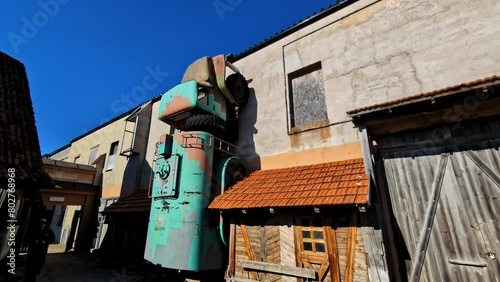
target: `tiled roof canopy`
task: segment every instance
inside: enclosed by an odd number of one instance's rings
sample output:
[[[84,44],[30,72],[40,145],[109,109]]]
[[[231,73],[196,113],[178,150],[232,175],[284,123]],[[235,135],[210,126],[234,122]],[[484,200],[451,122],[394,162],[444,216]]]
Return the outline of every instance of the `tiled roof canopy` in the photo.
[[[24,65],[15,59],[1,52],[0,53],[0,188],[5,188],[8,176],[8,168],[15,168],[15,179],[17,188],[30,188],[25,192],[34,192],[36,187],[53,187],[50,177],[43,171],[41,154],[30,93],[28,81]]]
[[[130,195],[119,200],[107,207],[102,213],[116,213],[137,212],[149,212],[151,205],[151,200],[148,196],[148,189],[141,189],[136,191]]]
[[[224,194],[215,198],[208,208],[221,210],[232,209],[243,209],[277,207],[311,207],[362,204],[367,204],[368,198],[368,188],[369,180],[364,168],[363,159],[350,160],[289,168],[255,171],[246,178],[236,184]]]
[[[498,83],[500,80],[500,76],[494,76],[489,77],[455,85],[432,91],[424,93],[421,93],[398,99],[376,104],[347,111],[347,114],[351,116],[359,115],[369,111],[372,111],[387,108],[393,106],[397,106],[414,102],[423,99],[427,99],[441,95],[451,95],[457,92],[463,91],[482,86],[486,84],[490,85],[493,83]]]

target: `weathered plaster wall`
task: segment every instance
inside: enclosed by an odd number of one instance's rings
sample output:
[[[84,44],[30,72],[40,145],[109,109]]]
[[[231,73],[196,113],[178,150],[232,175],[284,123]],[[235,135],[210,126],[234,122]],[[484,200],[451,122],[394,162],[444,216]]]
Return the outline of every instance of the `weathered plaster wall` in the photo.
[[[500,53],[500,3],[494,0],[386,1],[362,0],[235,62],[247,79],[251,79],[251,98],[246,108],[242,110],[240,125],[240,146],[247,157],[255,153],[260,156],[260,167],[264,169],[290,165],[282,160],[291,155],[295,163],[324,161],[321,154],[311,159],[308,153],[311,149],[322,148],[331,155],[341,159],[361,156],[361,150],[356,151],[360,155],[346,154],[344,145],[358,142],[358,134],[346,114],[348,110],[478,79],[500,73],[500,66],[495,59]],[[288,91],[287,74],[317,62],[321,62],[329,123],[336,124],[322,129],[291,135],[287,134],[287,115],[286,98]],[[302,157],[290,152],[305,152]]]
[[[54,154],[49,157],[50,159],[59,160],[69,161],[69,158],[68,158],[71,148],[72,147],[68,147]]]
[[[161,135],[166,134],[170,132],[170,126],[164,122],[163,122],[158,119],[158,115],[160,99],[152,104],[151,119],[150,129],[147,143],[146,156],[146,162],[151,168],[154,172],[154,162],[156,147],[156,143],[159,142]],[[148,179],[148,186],[151,184],[149,180],[152,176],[151,173],[143,174],[143,178]]]
[[[123,150],[129,147],[129,144],[122,144],[124,140],[128,143],[131,139],[123,138],[127,116],[117,120],[79,139],[75,140],[71,144],[68,162],[75,162],[75,157],[80,156],[75,163],[88,164],[91,149],[97,146],[97,151],[96,158],[104,154],[106,158],[103,173],[102,193],[101,198],[123,197],[128,195],[140,188],[145,188],[146,184],[142,177],[144,171],[148,171],[144,161],[147,147],[146,144],[146,139],[149,135],[151,109],[151,105],[147,105],[140,111],[134,142],[137,153],[128,158],[119,154]],[[111,143],[118,141],[118,151],[116,155],[114,165],[111,170],[106,170],[109,158]]]

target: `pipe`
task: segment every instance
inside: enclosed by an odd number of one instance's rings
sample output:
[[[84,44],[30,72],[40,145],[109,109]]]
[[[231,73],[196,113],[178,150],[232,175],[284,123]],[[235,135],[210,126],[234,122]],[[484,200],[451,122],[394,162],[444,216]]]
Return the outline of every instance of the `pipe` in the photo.
[[[228,165],[232,159],[240,159],[237,157],[233,157],[235,156],[228,158],[225,162],[222,169],[221,176],[221,196],[225,191],[225,180],[226,170]],[[219,231],[221,239],[223,243],[226,247],[228,246],[228,242],[226,240],[224,236],[222,211],[220,214],[219,227]]]

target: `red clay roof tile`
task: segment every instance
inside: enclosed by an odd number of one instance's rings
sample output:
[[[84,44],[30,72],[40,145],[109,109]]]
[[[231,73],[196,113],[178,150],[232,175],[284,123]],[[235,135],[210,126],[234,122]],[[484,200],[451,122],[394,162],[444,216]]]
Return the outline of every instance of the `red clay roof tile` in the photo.
[[[350,160],[281,169],[264,170],[252,172],[248,177],[237,183],[225,193],[215,198],[208,208],[215,209],[236,209],[282,207],[321,206],[330,205],[367,204],[368,182],[368,177],[365,173],[363,159]]]

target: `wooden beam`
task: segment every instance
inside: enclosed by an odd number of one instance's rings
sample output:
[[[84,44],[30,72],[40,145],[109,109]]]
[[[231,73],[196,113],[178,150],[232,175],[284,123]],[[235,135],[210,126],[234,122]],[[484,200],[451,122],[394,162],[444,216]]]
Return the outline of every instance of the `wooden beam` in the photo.
[[[421,228],[420,234],[417,242],[417,248],[415,251],[416,256],[413,260],[412,264],[412,268],[409,281],[420,281],[420,276],[423,268],[429,242],[430,239],[438,205],[440,201],[440,195],[442,188],[447,165],[450,153],[443,154],[441,153],[439,166],[434,180],[428,204],[426,208],[425,215]]]
[[[500,99],[496,98],[497,99],[490,100],[480,103],[475,111],[453,111],[448,108],[441,109],[430,112],[425,112],[398,117],[387,117],[380,119],[375,119],[365,123],[370,128],[370,132],[374,135],[379,135],[390,134],[409,130],[443,125],[452,122],[462,122],[477,118],[493,116],[498,114],[498,109],[500,106]]]
[[[266,247],[267,241],[266,232],[266,228],[265,226],[261,226],[260,229],[260,261],[265,262],[267,261]],[[266,277],[265,273],[260,273],[259,276],[259,280],[264,281],[266,281]]]
[[[296,266],[298,267],[302,267],[303,262],[302,261],[302,253],[301,249],[302,243],[302,239],[300,231],[301,231],[299,226],[294,226],[294,240],[295,250]],[[303,281],[301,280],[303,279],[299,279],[299,282]]]
[[[372,195],[371,188],[372,188],[371,181],[373,179],[374,175],[374,171],[372,157],[372,153],[370,139],[368,130],[365,125],[361,125],[360,127],[359,125],[359,133],[362,149],[364,163],[365,169],[366,174],[369,176],[369,182],[368,193],[367,206],[371,206],[372,202],[371,195]]]
[[[355,248],[356,242],[357,220],[357,211],[353,210],[350,217],[349,226],[348,244],[347,249],[346,267],[345,274],[345,281],[348,282],[352,282],[354,277],[354,270]]]
[[[243,278],[236,277],[232,277],[228,280],[231,282],[256,282],[259,280],[255,280]]]
[[[392,225],[391,217],[390,198],[388,190],[389,189],[384,180],[385,178],[385,170],[382,159],[378,158],[375,163],[376,180],[377,180],[378,199],[382,223],[382,236],[386,253],[387,265],[389,277],[389,281],[404,281],[401,268],[406,266],[400,264],[394,231],[395,230]]]
[[[316,279],[317,274],[315,270],[311,269],[295,267],[276,264],[266,262],[250,261],[239,261],[237,264],[245,269],[257,270],[262,272],[278,274],[282,275],[302,278],[311,279]]]
[[[334,282],[340,282],[341,280],[339,260],[338,253],[335,230],[330,226],[326,226],[324,227],[325,231],[325,235],[327,242],[328,254],[330,271],[331,281]]]
[[[244,242],[248,257],[249,260],[253,262],[254,258],[253,252],[251,248],[251,246],[246,228],[246,226],[242,224],[241,225],[241,229]],[[256,272],[251,272],[252,275],[255,280],[258,280],[258,276]]]
[[[295,250],[296,264],[297,267],[301,267],[302,265],[301,243],[301,240],[300,227],[296,226],[294,228]]]
[[[235,269],[236,249],[236,228],[235,224],[231,224],[230,226],[229,251],[229,257],[228,274],[232,275],[233,277],[235,273]]]

